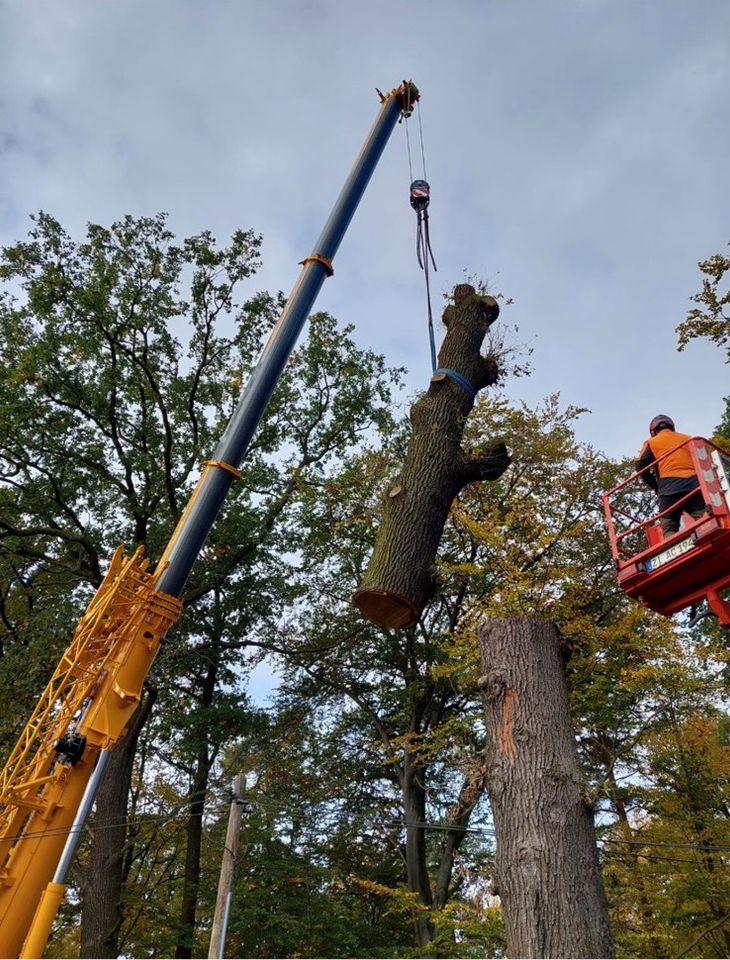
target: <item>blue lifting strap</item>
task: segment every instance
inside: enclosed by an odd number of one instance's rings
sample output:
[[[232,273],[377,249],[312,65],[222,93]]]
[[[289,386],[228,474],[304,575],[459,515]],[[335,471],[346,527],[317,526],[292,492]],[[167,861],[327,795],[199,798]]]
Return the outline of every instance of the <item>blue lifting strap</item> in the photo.
[[[477,394],[477,391],[466,377],[453,370],[446,368],[437,368],[434,372],[434,377],[438,374],[444,375],[450,378],[460,385],[473,404]]]

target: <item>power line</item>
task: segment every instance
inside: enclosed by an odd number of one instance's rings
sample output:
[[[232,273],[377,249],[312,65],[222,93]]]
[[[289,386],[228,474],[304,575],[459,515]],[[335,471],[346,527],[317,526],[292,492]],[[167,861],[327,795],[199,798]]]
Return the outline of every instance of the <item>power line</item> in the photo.
[[[641,846],[660,847],[683,849],[695,849],[703,851],[730,851],[730,845],[715,844],[671,842],[665,841],[665,842],[641,840],[629,840],[609,838],[603,838],[598,842],[607,843],[612,843]]]
[[[128,823],[138,820],[148,822],[171,822],[180,811],[191,805],[189,800],[173,805],[167,813],[153,814],[136,811],[126,816],[104,820],[92,820],[90,824],[84,828],[84,831],[92,831],[113,829]],[[12,842],[20,839],[65,836],[70,834],[72,827],[60,827],[49,830],[23,832],[13,835],[6,836],[1,838],[3,842]]]
[[[394,819],[374,819],[371,823],[373,830],[382,827],[416,828],[435,832],[460,833],[497,839],[495,827],[474,827],[442,821],[408,820]],[[151,822],[161,824],[172,822],[179,813],[190,807],[190,799],[172,805],[165,813],[153,813],[143,810],[136,810],[122,817],[105,820],[94,819],[88,828],[96,831],[113,829],[128,824]],[[730,851],[730,844],[697,843],[609,838],[600,838],[598,844],[614,844],[642,848],[676,849],[693,850],[703,853]],[[4,837],[4,841],[14,841],[22,838],[41,837],[50,837],[70,834],[71,826],[47,831],[32,831]],[[252,813],[257,808],[277,812],[282,816],[292,813],[271,799],[262,797],[256,799],[249,794]],[[668,862],[700,863],[697,859],[663,857],[646,853],[639,855],[646,859]],[[221,814],[221,810],[214,804],[205,812],[209,817]],[[603,851],[605,856],[618,859],[621,855],[616,851]]]
[[[698,859],[688,858],[681,858],[665,857],[658,855],[646,853],[638,854],[642,859],[656,862],[681,863],[693,864],[695,866],[702,866],[702,861]],[[607,851],[603,855],[608,859],[623,860],[620,854]]]

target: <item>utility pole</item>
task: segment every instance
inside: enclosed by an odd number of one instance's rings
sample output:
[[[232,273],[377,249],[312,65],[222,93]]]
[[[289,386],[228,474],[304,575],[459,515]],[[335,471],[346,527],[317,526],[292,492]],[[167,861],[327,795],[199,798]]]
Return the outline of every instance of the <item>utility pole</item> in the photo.
[[[234,781],[232,798],[226,837],[222,860],[216,904],[212,926],[208,956],[209,960],[219,960],[223,957],[232,891],[233,876],[235,867],[244,803],[245,779],[243,774],[239,774]]]

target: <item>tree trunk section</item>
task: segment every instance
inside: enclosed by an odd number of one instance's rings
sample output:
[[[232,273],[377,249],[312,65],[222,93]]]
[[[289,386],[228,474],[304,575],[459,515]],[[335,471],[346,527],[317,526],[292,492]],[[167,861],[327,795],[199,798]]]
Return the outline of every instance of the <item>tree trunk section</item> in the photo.
[[[430,909],[432,905],[431,887],[426,852],[426,837],[425,824],[426,810],[425,769],[414,763],[410,753],[406,752],[403,773],[403,787],[402,791],[406,830],[406,855],[407,881],[409,890],[417,894],[422,905]],[[415,918],[415,933],[418,946],[423,947],[433,939],[434,928],[430,919],[425,913],[419,911]]]
[[[453,825],[454,829],[446,833],[441,849],[435,886],[433,906],[434,911],[440,911],[445,907],[451,894],[451,883],[455,858],[465,838],[472,812],[485,790],[483,771],[478,777],[465,779],[456,803],[447,816],[447,822]]]
[[[127,807],[136,749],[140,734],[153,708],[157,695],[156,689],[146,687],[141,704],[130,720],[127,733],[111,754],[95,803],[95,819],[101,828],[93,832],[90,863],[87,877],[83,884],[83,897],[81,927],[81,958],[117,958],[119,951],[119,933],[123,918],[122,899],[124,853],[127,836]]]
[[[504,443],[496,443],[474,454],[467,454],[461,446],[465,422],[472,408],[477,391],[495,382],[498,376],[497,358],[479,353],[488,329],[500,311],[495,298],[478,295],[470,284],[456,286],[453,303],[446,307],[443,317],[447,332],[438,357],[440,371],[433,376],[429,389],[411,408],[412,434],[402,472],[384,496],[381,524],[371,560],[353,601],[365,618],[383,627],[402,629],[415,625],[435,590],[434,562],[445,523],[454,498],[470,482],[498,478],[510,463]],[[473,390],[466,389],[458,378],[463,378]]]
[[[188,817],[183,893],[180,912],[175,958],[191,958],[193,953],[200,875],[200,865],[204,810],[212,762],[208,728],[202,724],[197,731],[196,759],[190,793],[190,811]],[[212,703],[214,697],[219,663],[218,648],[211,646],[211,657],[203,683],[198,708],[204,714]]]
[[[487,621],[479,636],[483,676],[480,680],[486,728],[487,784],[494,815],[497,841],[496,862],[496,890],[503,903],[508,955],[515,957],[611,958],[613,948],[599,866],[592,814],[583,794],[579,764],[570,718],[565,670],[566,651],[553,624],[535,619],[515,618]]]
[[[193,952],[200,874],[200,863],[204,809],[210,771],[210,764],[206,756],[205,760],[199,759],[196,768],[192,791],[190,797],[190,812],[188,817],[184,882],[175,958],[192,958]]]

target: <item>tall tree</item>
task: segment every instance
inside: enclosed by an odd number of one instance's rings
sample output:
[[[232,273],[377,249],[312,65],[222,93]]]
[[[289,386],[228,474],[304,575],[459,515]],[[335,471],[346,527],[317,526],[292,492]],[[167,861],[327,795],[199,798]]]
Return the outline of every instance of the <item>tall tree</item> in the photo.
[[[482,757],[484,738],[477,688],[478,670],[475,624],[482,612],[497,616],[548,610],[565,623],[570,616],[577,642],[579,628],[600,619],[617,620],[610,612],[619,603],[599,507],[599,492],[614,481],[618,467],[575,439],[573,424],[580,410],[562,411],[555,397],[537,409],[513,408],[503,401],[477,404],[467,427],[466,444],[478,450],[493,436],[515,436],[514,463],[496,483],[470,486],[459,497],[445,530],[436,569],[439,588],[416,629],[405,631],[395,643],[391,633],[358,623],[346,605],[351,584],[362,577],[376,533],[380,504],[377,491],[391,488],[407,443],[407,432],[395,435],[382,451],[372,450],[345,463],[339,476],[311,490],[302,522],[301,568],[310,602],[277,632],[289,640],[278,645],[292,702],[313,704],[325,719],[322,734],[330,743],[341,742],[382,770],[377,786],[381,815],[404,823],[404,862],[408,886],[415,896],[413,917],[419,941],[439,940],[439,949],[447,949],[450,906],[458,907],[461,874],[480,854],[468,829],[484,822],[486,770]],[[626,642],[637,621],[631,616],[621,630],[614,623],[616,642]],[[635,644],[637,663],[645,653]]]
[[[10,577],[2,592],[4,673],[19,676],[30,646],[44,650],[33,683],[16,681],[29,706],[40,689],[43,661],[50,669],[59,651],[41,643],[44,624],[54,623],[52,638],[59,644],[98,582],[115,543],[145,543],[153,560],[159,555],[196,480],[199,463],[212,449],[280,307],[280,299],[260,293],[241,300],[238,290],[257,268],[260,239],[250,231],[236,231],[229,246],[220,250],[207,231],[176,244],[163,218],[127,218],[107,228],[90,224],[84,242],[76,243],[50,215],[39,214],[28,240],[2,250],[0,275],[5,284],[0,300],[0,481],[0,558]],[[392,376],[378,356],[357,348],[329,316],[313,318],[310,341],[294,357],[249,453],[245,478],[230,498],[182,599],[188,611],[207,600],[225,583],[245,629],[271,609],[286,584],[286,520],[303,484],[326,470],[341,452],[357,444],[362,433],[387,420]],[[172,645],[194,643],[196,620],[188,615]],[[107,869],[92,877],[95,888],[120,881]],[[107,850],[92,863],[120,864],[115,851]],[[109,931],[119,923],[116,908],[107,917]],[[48,610],[43,619],[28,615],[30,607]],[[111,838],[99,830],[94,843],[104,845]],[[191,804],[199,804],[200,784],[190,794]],[[158,674],[161,688],[171,682]]]

